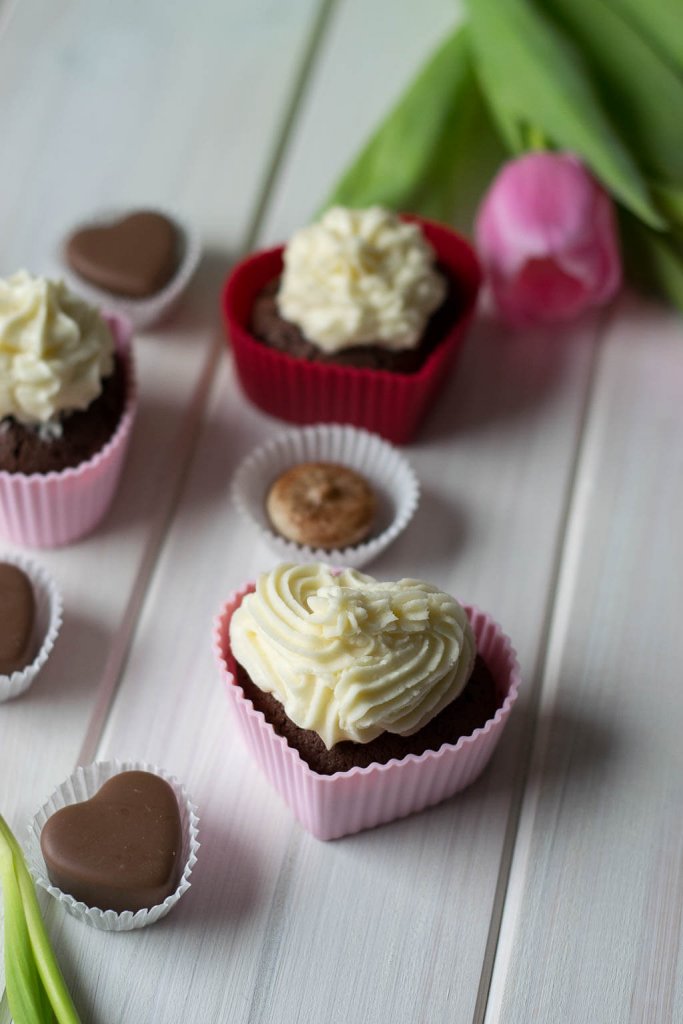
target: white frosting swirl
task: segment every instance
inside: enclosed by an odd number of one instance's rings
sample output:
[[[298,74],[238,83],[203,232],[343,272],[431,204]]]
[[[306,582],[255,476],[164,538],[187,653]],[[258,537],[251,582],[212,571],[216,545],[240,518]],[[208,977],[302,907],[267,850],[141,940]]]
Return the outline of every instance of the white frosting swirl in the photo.
[[[102,392],[102,378],[112,373],[114,344],[111,332],[97,310],[69,291],[63,282],[32,276],[24,270],[0,282],[0,417],[11,416],[25,424],[48,424],[62,413],[85,408]]]
[[[298,727],[317,731],[328,749],[341,740],[366,743],[386,731],[408,736],[416,732],[462,692],[471,672],[475,655],[475,640],[465,611],[455,599],[424,582],[411,579],[382,583],[351,569],[335,575],[325,564],[282,564],[259,578],[255,592],[245,597],[233,615],[229,631],[233,655],[258,687],[275,695]]]
[[[295,233],[285,250],[283,274],[277,300],[280,315],[297,325],[309,340],[328,353],[370,342],[392,350],[410,349],[417,345],[430,315],[442,302],[446,292],[445,280],[434,268],[434,254],[417,224],[403,221],[394,214],[379,207],[357,210],[334,207],[327,211],[320,221]]]

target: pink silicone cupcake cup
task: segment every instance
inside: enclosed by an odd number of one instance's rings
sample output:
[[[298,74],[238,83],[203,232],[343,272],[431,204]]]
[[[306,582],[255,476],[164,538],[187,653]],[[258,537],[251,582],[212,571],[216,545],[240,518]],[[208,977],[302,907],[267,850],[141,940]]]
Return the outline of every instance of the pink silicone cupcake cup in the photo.
[[[0,471],[0,535],[14,544],[35,548],[51,548],[67,544],[91,532],[107,512],[117,487],[127,450],[136,409],[136,388],[131,347],[132,327],[126,319],[116,315],[104,315],[114,334],[117,350],[124,361],[127,381],[127,398],[118,428],[107,444],[91,458],[78,466],[44,474],[25,474]]]
[[[253,302],[260,291],[281,274],[283,246],[254,253],[235,266],[226,281],[222,297],[223,317],[241,387],[251,402],[266,412],[283,420],[302,425],[324,422],[347,423],[373,432],[396,444],[405,444],[413,438],[447,378],[451,366],[464,340],[475,308],[482,275],[476,255],[468,241],[447,226],[416,217],[405,217],[420,224],[424,235],[434,248],[438,260],[448,271],[459,293],[461,306],[459,314],[417,372],[407,373],[366,369],[299,359],[263,344],[250,333],[249,323]]]
[[[518,693],[520,670],[510,641],[493,619],[475,607],[465,606],[475,634],[478,649],[494,677],[501,701],[495,716],[469,736],[461,737],[456,744],[445,744],[437,751],[428,751],[418,756],[411,754],[402,759],[324,776],[313,771],[283,737],[278,736],[260,711],[256,711],[235,680],[233,660],[229,645],[229,621],[244,596],[254,590],[254,584],[248,584],[228,598],[214,622],[213,646],[235,719],[248,748],[269,781],[289,806],[304,828],[320,839],[334,839],[401,818],[447,799],[473,782],[485,768],[502,733]]]

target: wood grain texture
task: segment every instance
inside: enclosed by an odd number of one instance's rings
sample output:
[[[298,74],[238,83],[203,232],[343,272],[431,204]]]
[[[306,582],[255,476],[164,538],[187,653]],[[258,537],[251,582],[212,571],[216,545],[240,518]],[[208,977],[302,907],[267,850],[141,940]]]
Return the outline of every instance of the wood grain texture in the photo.
[[[231,589],[272,565],[273,557],[237,519],[229,498],[230,477],[242,456],[283,426],[249,407],[240,393],[217,326],[217,291],[228,264],[257,228],[260,245],[285,236],[312,214],[341,168],[457,14],[449,0],[413,4],[259,0],[191,5],[0,0],[0,127],[10,156],[3,168],[1,271],[54,268],[56,243],[67,226],[98,205],[152,201],[175,207],[202,230],[207,256],[178,316],[137,345],[143,398],[128,469],[113,512],[97,535],[67,550],[38,556],[57,576],[67,599],[64,631],[47,669],[25,699],[0,707],[0,807],[17,830],[79,756],[147,758],[178,774],[200,806],[200,854],[191,889],[168,919],[143,932],[114,937],[89,930],[49,903],[48,924],[83,1020],[97,1024],[204,1021],[399,1024],[425,1020],[453,1024],[608,1021],[675,1022],[683,1017],[681,946],[683,891],[681,718],[678,683],[681,540],[676,516],[681,504],[681,323],[654,308],[627,301],[595,356],[603,323],[589,318],[566,330],[511,334],[483,316],[418,441],[407,450],[423,485],[422,505],[408,531],[369,569],[382,578],[419,575],[494,613],[519,650],[527,684],[492,766],[469,791],[431,811],[356,837],[325,845],[304,834],[253,767],[232,726],[210,651],[210,618]],[[531,738],[534,744],[528,788],[523,790]]]
[[[534,1019],[565,1024],[589,1020],[668,1023],[683,1019],[682,907],[683,903],[683,761],[681,741],[680,667],[683,651],[679,617],[683,599],[680,510],[683,499],[682,427],[683,333],[678,317],[634,299],[624,301],[610,329],[601,357],[582,451],[543,686],[539,729],[531,781],[522,815],[487,1021],[521,1022]]]
[[[178,146],[175,173],[183,180],[185,214],[212,245],[186,300],[171,325],[151,332],[135,346],[141,405],[129,462],[115,509],[95,535],[68,549],[36,556],[53,571],[65,594],[66,612],[63,634],[46,670],[24,700],[2,707],[2,758],[17,778],[30,769],[30,736],[65,741],[66,768],[78,751],[108,653],[113,645],[152,534],[161,532],[183,464],[183,449],[202,410],[196,395],[211,347],[220,345],[216,291],[231,256],[241,245],[251,203],[258,201],[257,179],[264,166],[264,151],[253,144],[260,111],[260,132],[274,135],[284,108],[273,102],[272,82],[281,82],[281,96],[298,69],[297,55],[303,50],[315,5],[301,2],[289,15],[273,20],[271,3],[263,2],[247,19],[241,6],[217,4],[201,25],[180,26],[170,16],[147,5],[141,21],[128,20],[123,6],[51,5],[51,38],[44,37],[41,5],[22,9],[13,20],[0,64],[0,90],[12,98],[1,114],[10,159],[3,177],[8,189],[0,198],[6,271],[20,264],[43,270],[67,225],[100,203],[141,200],[146,195],[173,205],[174,191],[164,182],[168,147]],[[59,154],[59,163],[33,159],[39,136],[29,108],[36,92],[57,97],[45,146]],[[115,109],[121,123],[94,151],[90,125],[98,127],[108,108]],[[233,96],[251,74],[252,113],[248,129]],[[40,232],[31,232],[35,205],[16,201],[20,191],[52,198],[39,217]],[[54,768],[36,788],[23,776],[21,816],[43,792]],[[216,40],[239,33],[243,43],[227,67]],[[271,85],[252,69],[255,57],[271,46]],[[33,49],[32,66],[41,68],[43,89],[24,77],[25,57]],[[139,151],[147,145],[145,119],[155,127],[156,143],[144,157]],[[221,120],[220,159],[209,126]],[[135,131],[139,96],[146,96],[147,112]],[[211,144],[204,159],[196,160],[202,131]],[[204,179],[191,186],[181,168],[191,177],[201,162]],[[93,567],[100,570],[99,586],[93,586]],[[2,797],[13,801],[18,795],[13,788]]]
[[[337,178],[385,114],[402,93],[423,62],[462,15],[463,4],[446,0],[429,0],[428,7],[412,3],[387,5],[384,0],[368,3],[357,0],[347,0],[337,6],[332,24],[319,50],[311,82],[297,119],[298,130],[292,137],[279,171],[277,186],[270,198],[260,238],[264,244],[284,240],[295,229],[310,220],[323,202]]]
[[[10,273],[22,264],[39,273],[54,270],[59,241],[69,226],[98,207],[123,203],[160,203],[178,211],[202,234],[206,247],[201,268],[173,322],[138,339],[136,354],[141,406],[121,489],[109,518],[92,537],[63,550],[35,555],[52,571],[64,594],[66,614],[62,633],[45,670],[25,697],[0,708],[0,808],[17,833],[50,790],[72,770],[80,750],[92,750],[127,653],[128,643],[196,433],[210,379],[206,372],[224,344],[218,330],[218,288],[232,257],[244,246],[269,158],[263,141],[277,137],[318,7],[316,0],[299,0],[284,7],[267,0],[249,4],[205,3],[202,18],[178,4],[39,3],[17,7],[0,38],[0,121],[5,153],[0,211],[3,234],[0,273]],[[270,67],[267,79],[260,71],[261,60]],[[249,95],[249,117],[241,103]]]
[[[210,653],[210,618],[231,589],[272,565],[272,557],[236,518],[228,496],[231,472],[250,448],[283,428],[244,403],[227,360],[221,367],[187,483],[143,610],[135,642],[97,756],[135,756],[157,761],[183,778],[200,806],[203,843],[194,886],[164,926],[119,947],[113,962],[105,936],[93,938],[66,917],[55,922],[69,973],[94,1022],[128,1020],[134,1006],[150,1007],[160,989],[164,1021],[231,1019],[244,1022],[332,1020],[470,1022],[474,1017],[498,884],[519,754],[532,713],[526,693],[491,769],[468,793],[431,811],[371,833],[324,845],[302,832],[251,765],[232,727]],[[371,568],[380,576],[421,575],[496,613],[515,640],[529,676],[538,659],[597,326],[589,320],[570,331],[509,336],[487,321],[473,335],[450,385],[418,443],[407,450],[424,485],[423,503],[409,531]],[[310,95],[277,179],[262,238],[281,237],[310,212],[312,199],[333,169],[317,153],[325,123],[344,123],[344,111],[362,107],[365,83],[339,85],[350,51],[364,68],[390,33],[395,54],[402,39],[401,67],[417,63],[434,42],[435,21],[409,17],[405,36],[388,30],[394,5],[365,19],[363,4],[340,5],[317,63]],[[379,78],[371,95],[378,108],[389,103],[393,81]],[[366,126],[347,123],[344,147],[351,153]],[[123,978],[135,995],[122,1007],[120,996]]]

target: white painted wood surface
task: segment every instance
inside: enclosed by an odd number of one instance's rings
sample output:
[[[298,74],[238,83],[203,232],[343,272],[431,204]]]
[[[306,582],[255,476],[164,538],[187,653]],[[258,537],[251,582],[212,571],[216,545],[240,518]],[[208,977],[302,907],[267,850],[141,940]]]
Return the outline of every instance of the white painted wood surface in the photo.
[[[680,320],[634,299],[619,306],[608,323],[591,318],[566,330],[513,336],[483,319],[473,333],[448,389],[416,444],[407,449],[425,490],[417,517],[405,535],[371,568],[378,576],[420,575],[493,612],[518,647],[527,685],[501,748],[486,775],[466,794],[414,818],[329,845],[305,835],[252,767],[232,728],[209,651],[210,617],[230,590],[272,562],[237,519],[228,498],[231,471],[246,451],[281,428],[242,399],[219,335],[216,293],[229,260],[246,247],[284,237],[312,214],[343,164],[453,18],[450,0],[399,6],[388,1],[243,0],[201,5],[59,2],[0,4],[0,123],[9,156],[0,191],[0,271],[51,268],[56,241],[66,226],[100,204],[155,201],[177,208],[198,226],[208,255],[177,318],[138,342],[142,410],[122,491],[110,519],[92,538],[65,551],[40,554],[63,586],[67,609],[66,627],[47,670],[24,699],[0,707],[0,808],[16,830],[80,757],[145,757],[180,775],[200,806],[202,847],[191,890],[167,920],[139,934],[113,936],[92,932],[49,905],[48,925],[84,1021],[105,1024],[148,1022],[496,1022],[672,1021],[681,1020],[682,788],[677,664],[681,659],[680,507],[683,353]]]
[[[683,586],[683,545],[680,522],[683,499],[683,449],[679,441],[683,417],[683,333],[680,317],[630,298],[622,302],[603,342],[584,437],[545,668],[535,756],[520,825],[487,1021],[554,1020],[672,1024],[683,1019],[683,772],[681,677]]]

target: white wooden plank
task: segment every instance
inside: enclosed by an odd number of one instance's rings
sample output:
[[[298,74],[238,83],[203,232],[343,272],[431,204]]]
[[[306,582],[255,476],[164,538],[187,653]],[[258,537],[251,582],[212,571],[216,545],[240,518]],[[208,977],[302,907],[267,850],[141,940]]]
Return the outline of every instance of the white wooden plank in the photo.
[[[679,617],[683,599],[680,511],[683,498],[682,410],[683,334],[679,317],[635,299],[626,300],[606,339],[587,426],[543,686],[539,731],[530,786],[524,807],[486,1022],[540,1020],[565,1024],[584,1021],[673,1022],[683,1018],[683,832],[683,762],[681,743],[680,665],[683,652]]]
[[[317,1019],[415,1020],[426,1006],[433,1020],[471,1021],[496,891],[516,766],[529,709],[523,703],[490,771],[469,793],[430,812],[363,836],[324,846],[303,833],[256,773],[232,728],[209,649],[210,619],[230,589],[272,564],[272,558],[235,519],[227,494],[230,471],[250,446],[279,428],[242,402],[227,364],[223,370],[190,477],[143,613],[132,654],[98,756],[142,757],[158,762],[183,777],[201,808],[204,835],[196,886],[148,947],[155,969],[136,972],[137,944],[120,948],[113,963],[105,937],[94,939],[73,921],[60,920],[60,945],[74,973],[97,987],[97,1005],[106,1021],[124,1020],[117,996],[125,975],[145,1002],[158,984],[169,988],[179,1022],[192,1006],[201,1019],[215,1019],[229,993],[234,1020]],[[434,423],[430,441],[409,451],[426,487],[426,506],[409,532],[375,567],[379,575],[421,574],[494,610],[515,638],[525,667],[533,674],[552,566],[554,544],[577,419],[576,400],[590,357],[591,330],[564,340],[573,347],[551,403],[534,405],[534,393],[559,352],[545,344],[478,331],[451,392],[452,407],[460,408],[451,436]],[[508,369],[517,365],[526,427],[508,409],[507,432],[515,441],[501,445],[500,428],[476,420],[468,394],[495,352]],[[234,921],[231,906],[242,889],[248,893],[249,912]],[[512,379],[508,373],[491,386],[501,403]],[[204,935],[200,926],[188,938],[186,920],[212,922]],[[501,506],[491,506],[491,479],[499,480]],[[325,923],[337,921],[339,928],[323,938]],[[454,472],[444,477],[445,459],[453,459]],[[234,843],[240,851],[235,863],[229,851]],[[545,509],[543,519],[536,517],[539,499]]]
[[[202,233],[207,253],[183,306],[170,324],[148,333],[136,345],[141,407],[122,488],[108,520],[91,538],[62,551],[35,554],[57,578],[65,598],[65,626],[46,669],[25,698],[0,706],[0,808],[17,832],[55,784],[71,771],[83,743],[89,749],[116,684],[135,617],[165,531],[211,380],[212,359],[221,351],[217,293],[232,256],[244,246],[270,156],[287,109],[318,8],[317,0],[301,0],[285,5],[266,0],[249,3],[205,3],[200,17],[195,7],[157,2],[140,5],[124,0],[118,4],[57,2],[2,7],[0,48],[0,123],[4,155],[0,210],[0,272],[7,274],[23,264],[38,272],[54,269],[57,240],[68,226],[101,205],[158,203],[177,210]]]
[[[335,181],[359,148],[402,92],[427,57],[462,16],[462,3],[451,0],[429,0],[428,13],[425,5],[409,3],[387,5],[384,0],[362,4],[355,0],[339,5],[332,27],[323,42],[309,89],[297,120],[298,130],[292,139],[278,177],[277,188],[271,198],[261,237],[264,244],[285,239],[293,230],[309,221],[326,198]],[[413,41],[410,49],[406,50],[406,41]]]
[[[190,405],[212,344],[220,345],[216,293],[230,255],[241,243],[251,205],[259,199],[255,181],[266,168],[263,141],[275,135],[285,95],[306,40],[315,4],[302,2],[274,19],[271,3],[263,2],[246,15],[241,4],[208,6],[205,19],[169,17],[166,4],[149,4],[133,18],[137,5],[52,4],[49,39],[44,30],[45,5],[22,10],[13,21],[0,64],[0,91],[12,98],[1,113],[7,153],[13,154],[2,177],[7,189],[0,197],[5,271],[24,263],[39,271],[45,268],[64,227],[100,202],[152,201],[178,204],[210,245],[209,254],[177,318],[137,342],[140,409],[129,466],[113,515],[93,537],[67,550],[36,555],[55,572],[66,594],[65,632],[44,675],[26,698],[2,709],[10,744],[2,743],[3,755],[19,775],[27,766],[17,760],[27,741],[24,725],[32,735],[65,733],[67,764],[73,759],[110,646],[114,641],[151,529],[161,529],[182,457],[182,446],[201,410]],[[51,138],[46,143],[33,117],[51,96]],[[94,151],[88,127],[96,108],[109,128]],[[30,808],[50,775],[34,787],[25,779],[21,797]],[[256,69],[255,57],[272,48],[269,83]],[[245,119],[235,100],[240,88],[249,90],[252,113]],[[54,146],[54,160],[36,161],[41,142]],[[93,589],[91,572],[96,564],[102,568],[102,585]],[[240,43],[227,61],[225,47],[239,35]],[[152,124],[156,143],[147,149],[144,138]],[[32,68],[41,70],[29,79],[24,74],[30,52]],[[44,208],[19,197],[45,196]],[[274,82],[281,82],[279,102],[273,102]],[[62,680],[71,677],[71,700]],[[40,719],[41,697],[49,719]],[[147,96],[144,113],[137,98]],[[54,716],[66,715],[58,728]],[[68,716],[76,710],[82,723]],[[172,182],[165,172],[171,162]]]
[[[209,649],[210,618],[230,590],[272,563],[272,556],[238,523],[228,499],[229,474],[250,447],[282,427],[246,405],[226,364],[221,370],[191,472],[141,617],[138,634],[98,755],[145,757],[182,776],[200,805],[204,834],[196,885],[163,927],[118,948],[115,962],[105,935],[93,937],[66,917],[58,922],[61,949],[92,1014],[115,1024],[163,991],[163,1020],[222,1020],[229,1009],[234,1021],[328,1020],[470,1022],[474,1017],[498,889],[517,766],[531,713],[527,693],[491,769],[468,794],[424,814],[359,837],[324,846],[303,833],[252,767],[230,724]],[[543,630],[597,326],[589,320],[570,331],[513,337],[486,323],[474,333],[443,401],[410,455],[425,487],[424,503],[409,531],[375,566],[378,576],[422,575],[495,612],[513,636],[528,674],[533,675],[544,636]],[[345,160],[366,130],[362,108],[368,96],[381,110],[404,73],[368,79],[344,77],[352,52],[355,67],[367,69],[387,38],[402,52],[400,67],[416,66],[447,22],[444,4],[399,17],[410,33],[400,37],[390,6],[351,3],[338,8],[293,145],[288,149],[263,238],[287,234],[295,216],[308,217],[313,196],[323,192],[334,169],[318,151],[325,124],[342,124],[350,108],[359,118],[346,123]],[[125,1008],[120,1005],[123,980],[134,993]]]

